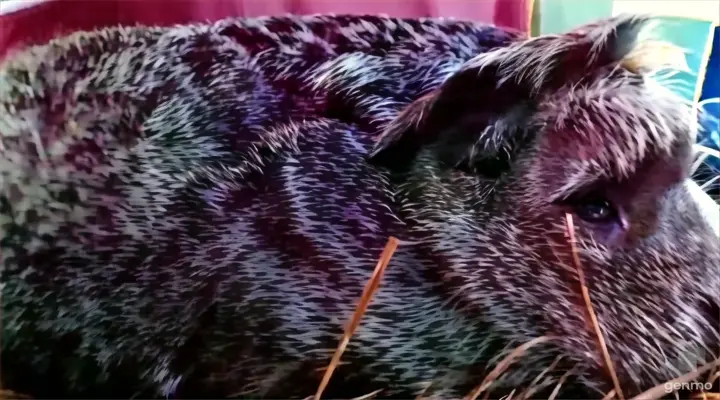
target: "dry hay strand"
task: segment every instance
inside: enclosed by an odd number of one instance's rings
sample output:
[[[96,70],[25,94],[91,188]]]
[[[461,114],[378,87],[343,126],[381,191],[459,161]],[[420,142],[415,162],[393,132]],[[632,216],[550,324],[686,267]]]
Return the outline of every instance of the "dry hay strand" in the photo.
[[[710,371],[708,375],[707,383],[709,384],[711,388],[714,386],[716,381],[720,381],[720,363],[716,363],[716,364]],[[695,395],[695,399],[710,400],[720,400],[720,393],[708,393],[704,392]]]
[[[668,386],[673,387],[677,387],[681,384],[693,381],[703,374],[719,366],[720,366],[720,358],[719,358],[697,369],[679,377],[656,386],[632,398],[631,400],[654,400],[662,398],[665,395],[669,394],[667,388]],[[713,399],[717,398],[718,393],[699,393],[700,396],[708,396],[707,399]]]
[[[513,389],[509,395],[504,399],[507,400],[512,400],[514,395],[516,391],[516,389]]]
[[[356,329],[359,325],[360,321],[379,286],[382,278],[392,256],[397,248],[399,242],[396,238],[390,237],[382,253],[374,271],[369,281],[368,281],[350,322],[346,327],[344,334],[325,372],[321,382],[314,397],[314,400],[320,400],[323,392],[324,392],[334,371],[340,363],[340,359]],[[357,399],[365,399],[375,395],[380,391],[376,391],[364,396]]]
[[[548,400],[555,400],[555,399],[559,393],[560,389],[564,383],[566,379],[574,373],[576,372],[573,368],[562,375],[558,382],[553,391],[548,398]]]
[[[519,400],[529,400],[538,390],[542,388],[542,385],[540,385],[541,380],[549,373],[555,369],[560,362],[565,357],[562,355],[558,355],[550,365],[546,368],[531,382],[529,386],[525,391],[521,392],[519,396]]]
[[[25,400],[32,399],[32,397],[21,394],[18,393],[11,390],[0,389],[0,400]]]
[[[427,383],[424,387],[419,393],[416,397],[415,400],[423,400],[425,394],[433,384],[433,381],[429,381],[431,382],[427,382]]]
[[[497,365],[485,378],[480,385],[479,385],[464,398],[466,400],[476,400],[479,395],[486,391],[495,380],[511,365],[514,360],[526,352],[527,350],[535,345],[553,340],[553,336],[542,336],[529,341],[522,345],[516,348]]]
[[[720,393],[709,393],[701,392],[693,397],[693,399],[704,400],[720,400]]]
[[[616,394],[614,389],[612,389],[601,399],[604,400],[609,400],[615,397],[615,393]]]
[[[365,400],[373,398],[383,390],[381,389],[379,389],[365,395],[361,396],[351,399],[349,400]]]
[[[595,333],[601,353],[603,357],[606,369],[612,380],[615,393],[620,400],[624,400],[624,396],[611,359],[609,355],[604,337],[592,305],[588,289],[586,285],[584,273],[577,248],[577,243],[575,235],[575,230],[572,215],[567,212],[565,216],[566,224],[566,228],[571,248],[573,263],[577,272],[579,282],[582,294],[587,310],[590,322]]]
[[[716,365],[716,366],[712,368],[708,376],[707,382],[711,385],[713,385],[716,381],[720,381],[720,365]]]

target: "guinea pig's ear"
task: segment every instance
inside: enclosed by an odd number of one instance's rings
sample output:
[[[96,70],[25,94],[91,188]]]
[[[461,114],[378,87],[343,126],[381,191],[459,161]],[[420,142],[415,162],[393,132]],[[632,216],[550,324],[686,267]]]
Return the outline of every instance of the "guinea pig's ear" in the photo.
[[[400,170],[409,165],[421,149],[427,149],[431,151],[435,159],[450,167],[470,168],[475,172],[496,175],[508,167],[514,143],[522,137],[527,127],[526,122],[533,109],[530,97],[518,92],[515,87],[496,88],[496,71],[486,68],[481,71],[477,69],[467,69],[452,76],[437,90],[413,102],[394,120],[388,125],[381,136],[371,157],[373,163],[392,169]]]
[[[371,161],[392,169],[406,167],[422,148],[430,149],[440,161],[455,166],[474,166],[480,172],[498,173],[497,169],[506,167],[517,149],[517,145],[527,139],[536,130],[532,125],[532,115],[536,104],[547,94],[579,82],[585,77],[603,68],[619,65],[635,48],[640,33],[648,22],[648,18],[633,16],[620,16],[579,28],[564,35],[548,35],[514,43],[509,46],[481,54],[468,61],[460,70],[451,76],[435,91],[409,105],[398,117],[387,126],[371,155]],[[481,170],[491,161],[493,171]]]

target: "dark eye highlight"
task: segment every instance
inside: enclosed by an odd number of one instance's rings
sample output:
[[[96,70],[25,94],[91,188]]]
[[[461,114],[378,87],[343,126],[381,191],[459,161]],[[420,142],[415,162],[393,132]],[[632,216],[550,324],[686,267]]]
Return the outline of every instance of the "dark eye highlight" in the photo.
[[[589,194],[580,194],[572,196],[559,203],[573,212],[577,217],[586,222],[597,224],[605,224],[614,223],[619,220],[619,212],[617,207],[603,195],[598,193],[591,193]]]
[[[587,222],[596,223],[607,223],[614,222],[618,219],[618,214],[617,210],[611,202],[602,198],[593,198],[585,200],[581,200],[572,206],[575,213],[579,218]]]

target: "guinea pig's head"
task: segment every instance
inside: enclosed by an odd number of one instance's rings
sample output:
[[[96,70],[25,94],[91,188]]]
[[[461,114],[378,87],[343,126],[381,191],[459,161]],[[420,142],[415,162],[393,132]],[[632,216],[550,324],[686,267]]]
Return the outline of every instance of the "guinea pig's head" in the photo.
[[[384,131],[371,160],[388,168],[398,180],[400,212],[426,237],[423,246],[437,257],[440,278],[466,311],[487,322],[498,335],[518,344],[542,335],[554,336],[553,345],[536,354],[535,362],[542,371],[558,351],[577,373],[576,381],[599,391],[608,391],[611,380],[581,291],[577,270],[581,268],[612,365],[626,394],[648,389],[716,359],[720,340],[720,254],[718,239],[686,186],[693,153],[695,121],[691,105],[656,81],[658,69],[668,72],[674,66],[667,46],[643,40],[649,19],[623,15],[564,34],[534,38],[477,56],[433,92],[409,105]],[[524,384],[539,371],[525,366],[524,371],[508,374],[508,384]],[[577,241],[570,245],[570,229]]]

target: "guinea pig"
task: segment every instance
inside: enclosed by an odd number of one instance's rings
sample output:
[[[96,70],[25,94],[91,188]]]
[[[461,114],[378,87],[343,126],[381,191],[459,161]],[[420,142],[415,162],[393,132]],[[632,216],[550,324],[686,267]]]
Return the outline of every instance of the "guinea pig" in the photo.
[[[378,389],[380,397],[461,397],[477,386],[513,349],[541,336],[549,339],[526,350],[489,388],[495,397],[517,390],[551,390],[561,383],[561,396],[599,397],[618,386],[626,396],[639,393],[716,360],[720,338],[720,253],[718,238],[687,185],[696,127],[691,105],[658,82],[655,65],[643,57],[648,17],[613,17],[563,34],[528,38],[519,32],[468,21],[325,15],[237,19],[167,28],[124,27],[72,34],[13,54],[0,67],[0,234],[3,385],[35,397],[146,397],[304,397],[313,394],[389,236],[401,241],[325,395],[329,397],[359,396]],[[580,285],[587,287],[593,311],[590,316]],[[600,349],[598,335],[606,342],[607,358]]]

